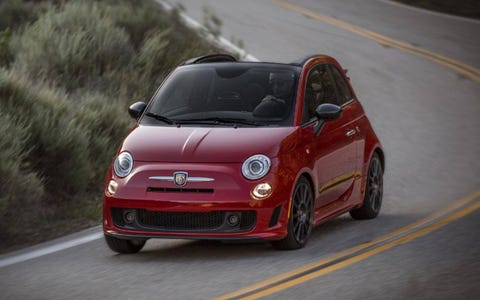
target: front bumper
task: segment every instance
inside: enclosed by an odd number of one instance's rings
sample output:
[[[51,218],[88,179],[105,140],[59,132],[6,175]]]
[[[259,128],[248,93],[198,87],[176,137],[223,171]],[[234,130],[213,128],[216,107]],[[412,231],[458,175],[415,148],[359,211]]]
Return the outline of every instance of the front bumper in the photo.
[[[232,239],[259,239],[272,240],[281,239],[286,236],[291,191],[289,185],[274,176],[274,172],[259,181],[248,181],[239,174],[240,165],[235,164],[218,166],[199,164],[188,165],[178,164],[174,165],[168,164],[137,163],[135,172],[123,179],[117,178],[109,172],[106,183],[112,178],[118,182],[118,189],[114,196],[105,191],[103,207],[103,225],[105,234],[121,238],[174,238],[227,240]],[[174,170],[186,171],[191,176],[215,178],[213,182],[189,183],[181,190],[171,182],[163,182],[148,180],[153,176],[170,176]],[[251,195],[251,191],[256,184],[269,181],[273,189],[273,194],[263,200],[256,200]],[[234,225],[227,223],[232,214],[239,218],[239,223]],[[127,218],[127,212],[134,215]]]
[[[104,231],[106,235],[129,237],[147,237],[210,239],[247,239],[251,238],[268,239],[282,239],[286,234],[286,223],[288,219],[288,210],[280,203],[273,207],[252,207],[245,203],[214,204],[210,203],[193,203],[162,201],[128,200],[117,199],[105,196],[104,205]],[[237,216],[238,224],[228,222],[230,216]],[[127,219],[129,212],[135,216]],[[208,219],[206,220],[195,220],[196,219]]]

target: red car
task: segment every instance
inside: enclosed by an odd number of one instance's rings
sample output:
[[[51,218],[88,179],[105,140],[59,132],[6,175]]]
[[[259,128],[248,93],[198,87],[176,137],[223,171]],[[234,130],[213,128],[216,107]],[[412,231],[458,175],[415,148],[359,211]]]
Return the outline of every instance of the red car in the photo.
[[[377,217],[381,206],[383,186],[384,152],[343,70],[334,58],[323,55],[315,55],[290,64],[255,62],[241,62],[228,55],[211,55],[189,60],[175,69],[162,84],[148,104],[138,102],[129,107],[129,114],[139,121],[122,143],[114,161],[106,174],[103,210],[103,225],[106,242],[112,250],[121,253],[139,252],[149,238],[226,239],[257,239],[271,241],[274,247],[281,249],[296,249],[305,246],[314,226],[348,211],[354,219],[367,219]]]

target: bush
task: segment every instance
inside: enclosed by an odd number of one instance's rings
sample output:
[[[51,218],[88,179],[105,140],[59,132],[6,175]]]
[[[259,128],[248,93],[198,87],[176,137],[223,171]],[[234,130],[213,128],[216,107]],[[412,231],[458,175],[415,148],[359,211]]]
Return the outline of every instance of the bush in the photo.
[[[162,32],[152,32],[145,40],[140,50],[135,63],[137,72],[138,71],[141,84],[137,85],[135,88],[137,95],[142,95],[142,101],[147,101],[148,95],[151,95],[156,89],[166,75],[166,70],[172,66],[165,66],[168,62],[167,54],[170,43],[168,37],[170,33],[168,29]]]
[[[73,193],[84,193],[88,186],[101,186],[103,174],[111,160],[117,146],[133,122],[126,116],[127,102],[133,102],[131,94],[146,102],[170,69],[188,58],[211,52],[213,48],[201,39],[197,33],[185,27],[179,20],[178,13],[164,14],[154,2],[114,1],[99,2],[93,1],[72,1],[62,5],[52,6],[32,24],[28,25],[12,38],[11,44],[15,59],[10,72],[3,70],[0,74],[0,100],[5,112],[16,115],[30,126],[28,143],[32,149],[25,159],[34,171],[41,175],[47,194],[62,199]],[[65,88],[65,92],[55,91],[50,88],[40,88],[43,84]]]
[[[10,45],[10,38],[11,32],[10,28],[7,28],[2,31],[0,31],[0,67],[8,67],[13,60],[13,53],[11,52]]]
[[[0,3],[0,31],[8,28],[15,29],[28,22],[33,21],[36,17],[36,13],[34,9],[32,3],[28,3],[22,0],[7,0]]]
[[[396,0],[394,1],[402,2],[406,4],[417,6],[422,8],[441,12],[456,15],[467,17],[471,18],[480,19],[480,2],[477,0],[450,1],[442,0]]]
[[[70,116],[65,116],[57,111],[49,111],[39,112],[38,117],[33,120],[33,126],[39,126],[39,130],[32,130],[32,136],[38,139],[30,141],[38,143],[32,156],[32,160],[36,160],[35,168],[45,177],[46,190],[53,195],[57,195],[68,201],[68,195],[85,192],[92,175],[90,172],[92,165],[88,154],[89,136],[78,122],[74,119],[69,119]]]
[[[124,104],[117,100],[112,100],[100,94],[85,94],[82,104],[75,113],[76,117],[81,124],[84,124],[84,128],[89,136],[89,145],[88,154],[91,160],[92,186],[100,190],[103,184],[103,179],[106,170],[111,162],[122,139],[128,131],[134,124],[133,120],[128,117],[127,112],[127,105]]]
[[[37,202],[43,197],[43,185],[40,178],[28,168],[28,164],[24,161],[28,155],[28,149],[29,129],[28,125],[4,113],[0,107],[0,143],[0,174],[0,187],[0,216],[4,219],[10,212],[15,211],[10,208],[16,208],[36,206]],[[10,214],[10,219],[15,216]]]
[[[0,225],[0,238],[10,244],[22,243],[22,237],[41,236],[45,238],[60,234],[59,227],[66,229],[62,233],[80,228],[92,219],[99,220],[104,174],[125,134],[134,123],[127,115],[127,105],[136,100],[147,101],[170,70],[185,59],[218,51],[202,39],[201,34],[189,29],[181,22],[177,11],[165,14],[154,1],[118,0],[52,0],[0,1],[0,26],[8,26],[0,37],[0,185],[0,213],[6,217]]]
[[[44,178],[45,190],[52,195],[66,195],[84,191],[90,178],[90,163],[88,159],[88,136],[85,131],[70,112],[69,103],[61,93],[34,86],[24,78],[19,77],[10,72],[3,70],[0,74],[0,104],[4,113],[17,116],[18,120],[22,122],[28,126],[28,138],[24,144],[24,149],[28,149],[25,159],[34,170]]]
[[[135,96],[145,100],[149,98],[163,79],[166,73],[179,63],[191,57],[216,52],[214,47],[202,40],[198,33],[187,28],[179,19],[178,11],[168,14],[163,12],[154,1],[127,1],[73,1],[58,7],[52,7],[34,23],[26,27],[19,36],[12,39],[11,47],[15,57],[14,67],[34,80],[40,79],[52,82],[57,86],[64,87],[70,93],[85,88],[122,99],[130,99]]]
[[[121,5],[119,5],[118,1],[112,1],[110,8],[106,11],[109,16],[117,26],[125,30],[128,34],[133,47],[137,50],[141,47],[146,37],[151,33],[155,31],[161,31],[169,28],[171,25],[168,15],[161,9],[159,5],[152,1],[133,1],[122,1]]]
[[[203,40],[201,34],[186,27],[180,19],[178,9],[166,14],[154,1],[123,1],[121,5],[111,6],[107,11],[115,23],[129,33],[131,43],[137,54],[132,58],[131,63],[132,68],[128,70],[128,74],[122,74],[120,79],[128,91],[120,95],[129,98],[135,97],[147,101],[167,74],[180,63],[192,57],[218,52],[215,47]]]
[[[35,78],[46,78],[71,90],[83,86],[87,86],[101,90],[105,89],[103,77],[108,78],[115,75],[115,70],[127,67],[133,54],[128,35],[123,29],[116,27],[110,18],[104,18],[105,14],[96,3],[74,1],[65,5],[62,9],[52,8],[31,25],[26,27],[22,35],[11,44],[16,55],[15,65],[25,73]]]

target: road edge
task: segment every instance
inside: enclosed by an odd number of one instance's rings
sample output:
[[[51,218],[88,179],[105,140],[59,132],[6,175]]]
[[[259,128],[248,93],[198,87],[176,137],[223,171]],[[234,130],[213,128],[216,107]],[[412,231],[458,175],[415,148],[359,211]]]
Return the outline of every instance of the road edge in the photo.
[[[103,237],[102,226],[98,225],[84,230],[48,241],[32,246],[11,252],[0,255],[0,268],[6,267],[11,265],[29,260],[43,256],[74,247],[97,240]]]
[[[248,53],[243,49],[234,44],[230,41],[222,36],[215,37],[214,35],[210,34],[206,28],[198,22],[183,12],[179,12],[179,15],[184,23],[189,27],[195,30],[203,31],[207,33],[206,37],[208,41],[218,45],[219,47],[223,48],[228,51],[239,54],[242,59],[249,61],[259,61],[259,59],[252,55]],[[175,7],[167,1],[163,0],[156,0],[154,1],[168,11],[172,11]]]

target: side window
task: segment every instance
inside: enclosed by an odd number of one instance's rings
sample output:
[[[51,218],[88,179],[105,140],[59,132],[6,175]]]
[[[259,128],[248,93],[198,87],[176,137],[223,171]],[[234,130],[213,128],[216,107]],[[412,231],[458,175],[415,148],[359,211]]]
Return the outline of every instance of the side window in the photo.
[[[329,74],[326,64],[322,64],[312,68],[309,73],[307,79],[305,90],[302,123],[308,122],[315,118],[315,111],[319,104],[328,103],[337,104],[334,86]]]
[[[335,82],[336,83],[339,95],[339,105],[342,105],[352,99],[352,95],[348,86],[348,85],[343,77],[335,66],[332,66],[331,68]]]

